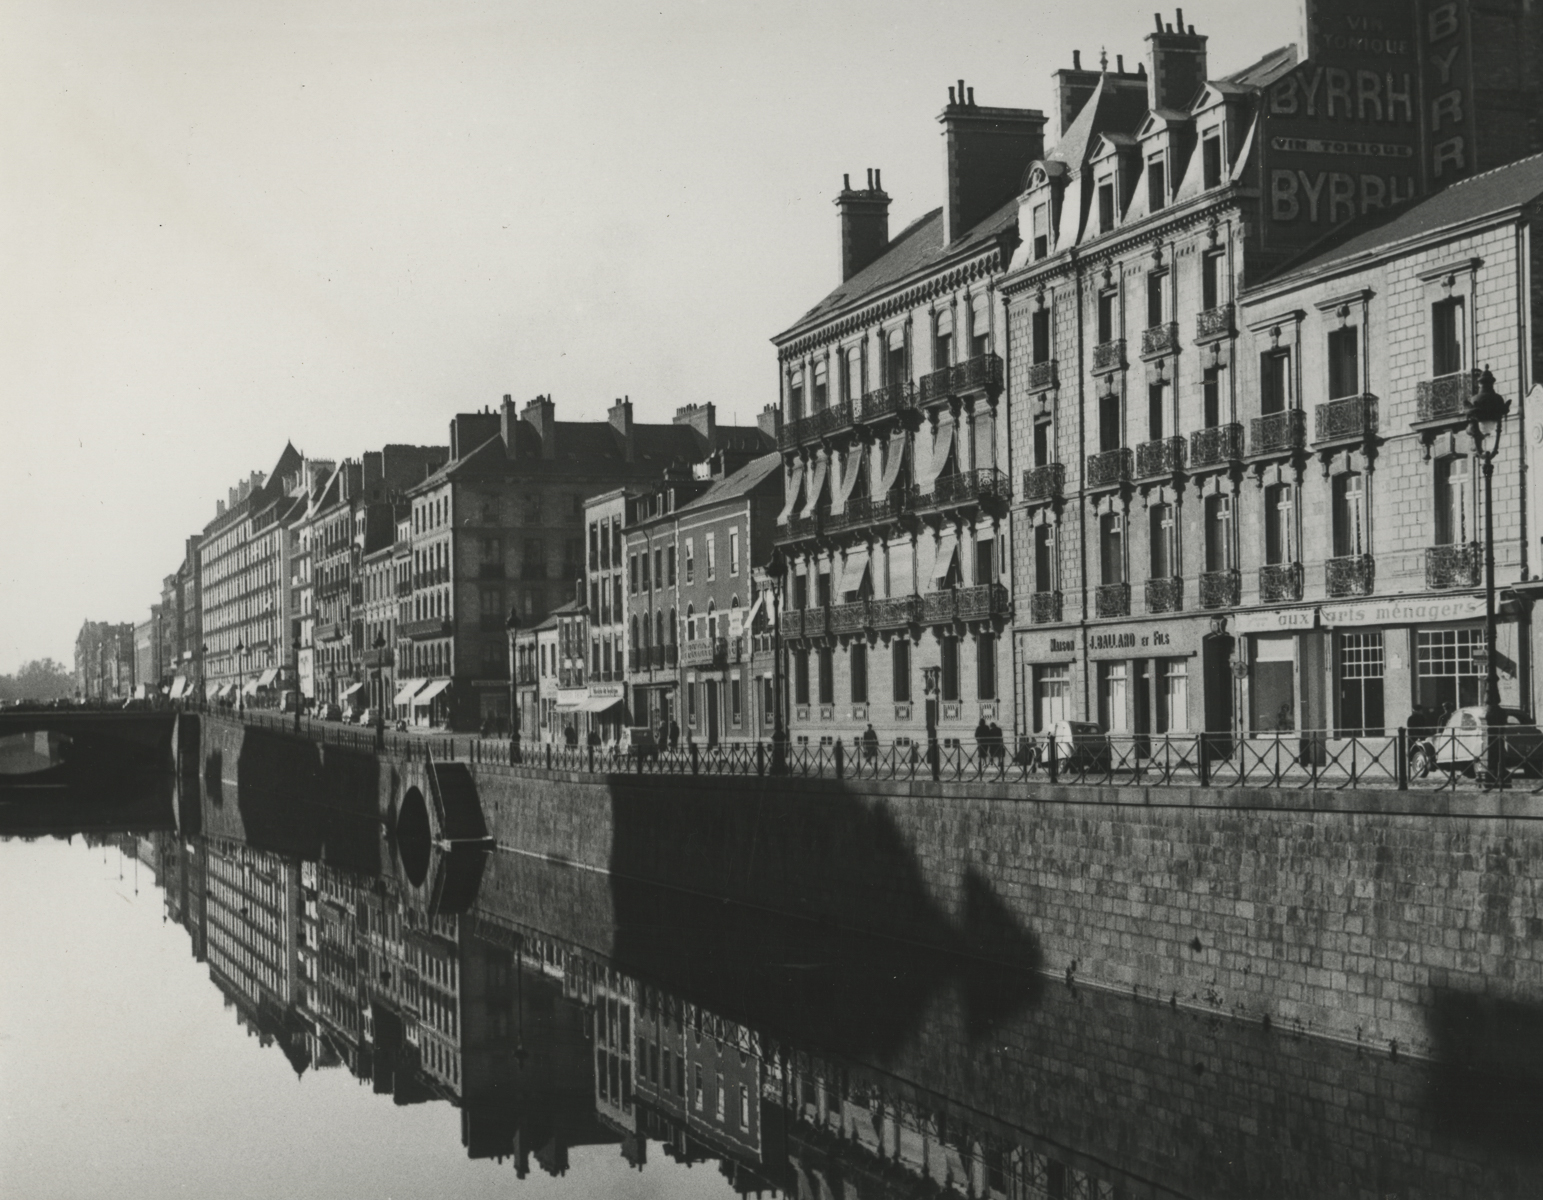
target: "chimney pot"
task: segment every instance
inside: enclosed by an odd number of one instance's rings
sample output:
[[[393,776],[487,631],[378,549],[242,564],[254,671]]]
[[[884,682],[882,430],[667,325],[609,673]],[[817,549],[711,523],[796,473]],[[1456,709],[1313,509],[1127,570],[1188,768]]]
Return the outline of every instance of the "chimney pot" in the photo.
[[[1080,50],[1073,50],[1073,70],[1081,70]]]
[[[968,95],[967,104],[972,107],[975,105],[973,90],[973,86],[968,89]]]
[[[851,191],[850,182],[850,175],[844,173],[843,178],[843,191]]]
[[[1116,61],[1118,74],[1124,74],[1123,55],[1117,55]]]
[[[948,102],[951,107],[955,103],[955,88],[951,85],[948,89]]]
[[[1176,26],[1179,31],[1183,32],[1185,28],[1182,8],[1176,8]]]
[[[1160,12],[1158,13],[1154,13],[1154,18],[1156,26],[1156,31],[1160,33],[1163,32],[1163,21]]]
[[[963,79],[958,79],[958,96],[960,103],[964,103],[965,93],[965,84]]]
[[[880,169],[874,168],[874,190],[882,190],[881,173]]]

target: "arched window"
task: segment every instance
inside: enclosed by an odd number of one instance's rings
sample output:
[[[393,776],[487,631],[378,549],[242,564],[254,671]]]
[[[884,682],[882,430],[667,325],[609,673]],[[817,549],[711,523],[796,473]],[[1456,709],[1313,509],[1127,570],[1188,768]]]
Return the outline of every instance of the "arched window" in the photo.
[[[665,619],[663,610],[659,610],[656,614],[656,629],[655,644],[661,646],[666,645],[665,626]]]

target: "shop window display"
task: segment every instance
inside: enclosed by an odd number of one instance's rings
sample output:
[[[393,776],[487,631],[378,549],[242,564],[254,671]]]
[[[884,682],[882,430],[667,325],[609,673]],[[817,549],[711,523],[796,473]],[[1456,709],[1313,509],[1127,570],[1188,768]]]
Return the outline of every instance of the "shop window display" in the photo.
[[[1384,732],[1384,640],[1381,632],[1340,634],[1339,645],[1339,732],[1342,736],[1381,736]]]

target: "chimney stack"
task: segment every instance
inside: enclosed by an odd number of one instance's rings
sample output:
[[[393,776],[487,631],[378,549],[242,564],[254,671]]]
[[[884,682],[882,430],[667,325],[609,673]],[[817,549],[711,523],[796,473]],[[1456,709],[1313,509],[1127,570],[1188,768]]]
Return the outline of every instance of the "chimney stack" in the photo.
[[[536,430],[541,440],[541,459],[550,461],[556,459],[557,452],[555,442],[555,405],[550,396],[540,395],[527,403],[521,412],[521,417]]]
[[[775,442],[780,432],[782,425],[782,412],[780,406],[775,404],[768,404],[763,409],[757,419],[758,428]]]
[[[944,127],[947,184],[945,198],[945,235],[948,243],[953,243],[995,211],[1018,195],[1027,165],[1043,155],[1045,116],[1040,110],[980,107],[975,104],[973,90],[960,79],[956,88],[949,89],[949,103],[939,118]]]
[[[847,281],[883,254],[889,245],[888,224],[889,196],[883,192],[879,170],[870,168],[867,173],[867,187],[862,190],[852,190],[849,175],[843,175],[843,189],[836,199],[840,220],[840,245],[842,281]]]
[[[692,426],[705,440],[710,451],[716,430],[715,406],[711,401],[700,405],[692,403],[678,408],[673,420],[674,424]]]
[[[1207,37],[1195,34],[1193,27],[1185,27],[1182,9],[1177,9],[1175,24],[1165,26],[1160,13],[1155,15],[1156,30],[1147,36],[1150,70],[1148,86],[1149,108],[1183,110],[1193,101],[1207,82]]]
[[[633,409],[628,396],[616,400],[609,412],[609,421],[622,437],[623,445],[624,461],[631,463],[635,461],[636,456],[633,426]]]

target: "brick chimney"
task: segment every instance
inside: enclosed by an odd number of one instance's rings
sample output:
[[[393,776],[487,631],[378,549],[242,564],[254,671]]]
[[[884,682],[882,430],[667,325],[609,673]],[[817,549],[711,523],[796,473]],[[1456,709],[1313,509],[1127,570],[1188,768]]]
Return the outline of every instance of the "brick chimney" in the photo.
[[[695,429],[706,441],[710,447],[716,431],[715,406],[711,401],[700,405],[689,404],[677,409],[673,423],[679,425],[688,425]]]
[[[633,409],[628,396],[616,400],[608,413],[610,423],[622,436],[623,443],[624,461],[630,463],[635,461],[636,455],[634,433]]]
[[[973,92],[961,79],[955,88],[949,88],[949,103],[939,118],[944,127],[947,180],[945,203],[946,240],[951,244],[1020,193],[1023,174],[1030,163],[1043,155],[1045,116],[1040,110],[980,107],[975,104]]]
[[[848,280],[882,255],[889,245],[888,224],[889,196],[882,191],[880,171],[870,168],[867,174],[867,188],[854,191],[850,185],[850,175],[843,175],[843,189],[835,201],[840,217],[840,243],[842,282]]]
[[[545,460],[555,460],[557,454],[555,433],[556,435],[555,405],[550,396],[540,395],[527,403],[521,411],[521,417],[536,430],[541,439],[541,457]]]
[[[782,426],[782,412],[779,405],[768,403],[757,417],[757,424],[760,430],[775,441]]]
[[[1154,14],[1157,31],[1147,36],[1149,65],[1149,108],[1186,110],[1207,82],[1207,36],[1195,34],[1194,26],[1185,27],[1182,9],[1177,9],[1175,24],[1165,26],[1160,13]]]
[[[1058,70],[1054,75],[1059,122],[1058,137],[1065,134],[1095,90],[1100,77],[1100,71],[1083,69],[1079,50],[1073,50],[1073,68]]]

